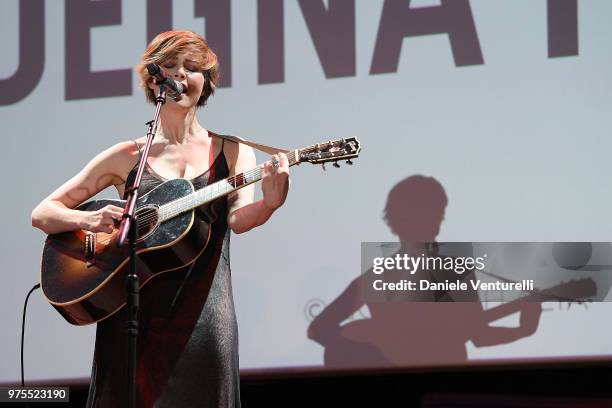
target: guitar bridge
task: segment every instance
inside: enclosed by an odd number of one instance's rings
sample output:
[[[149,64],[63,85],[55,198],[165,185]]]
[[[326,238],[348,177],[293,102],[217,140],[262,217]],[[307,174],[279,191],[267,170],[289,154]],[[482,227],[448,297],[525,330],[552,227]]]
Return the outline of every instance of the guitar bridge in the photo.
[[[84,256],[85,258],[87,268],[95,265],[96,240],[96,234],[92,232],[87,232],[85,236]]]

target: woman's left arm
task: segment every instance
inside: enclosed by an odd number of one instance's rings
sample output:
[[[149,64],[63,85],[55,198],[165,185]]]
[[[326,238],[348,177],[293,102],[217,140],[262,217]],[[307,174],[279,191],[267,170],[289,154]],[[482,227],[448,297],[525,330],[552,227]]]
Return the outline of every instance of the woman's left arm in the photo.
[[[269,163],[264,164],[262,172],[262,183],[263,199],[258,201],[254,202],[254,185],[247,186],[229,195],[229,206],[228,224],[234,233],[240,234],[263,224],[270,218],[274,211],[284,203],[288,192],[289,167],[286,155],[282,153],[272,156],[272,160],[279,163],[278,168]],[[230,175],[236,175],[253,169],[256,165],[253,149],[242,144],[238,144],[235,155],[230,154],[231,159],[235,158],[234,164],[230,169]]]

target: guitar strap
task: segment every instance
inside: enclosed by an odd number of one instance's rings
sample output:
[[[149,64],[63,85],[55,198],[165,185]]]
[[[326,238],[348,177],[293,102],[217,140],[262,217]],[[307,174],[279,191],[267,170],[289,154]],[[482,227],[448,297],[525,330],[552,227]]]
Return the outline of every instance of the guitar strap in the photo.
[[[263,152],[271,155],[281,153],[286,153],[290,151],[288,150],[270,146],[253,142],[248,141],[240,137],[228,135],[215,134],[217,137],[237,143],[241,143]]]

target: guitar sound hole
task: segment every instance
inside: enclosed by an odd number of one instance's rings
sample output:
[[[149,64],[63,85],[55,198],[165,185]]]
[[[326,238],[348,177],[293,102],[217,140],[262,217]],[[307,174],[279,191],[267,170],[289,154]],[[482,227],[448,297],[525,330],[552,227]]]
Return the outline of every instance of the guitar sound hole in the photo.
[[[137,236],[139,241],[145,238],[153,232],[158,223],[158,212],[157,208],[153,207],[143,207],[136,210],[136,216],[138,223],[138,232]]]

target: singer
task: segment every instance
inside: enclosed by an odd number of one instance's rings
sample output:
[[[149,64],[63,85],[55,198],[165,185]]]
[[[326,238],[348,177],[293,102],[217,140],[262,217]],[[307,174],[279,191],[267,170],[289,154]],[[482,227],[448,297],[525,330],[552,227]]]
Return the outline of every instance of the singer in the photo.
[[[140,302],[137,365],[137,400],[140,407],[240,407],[237,325],[233,301],[229,255],[230,230],[239,234],[264,224],[285,201],[288,190],[288,161],[284,154],[272,158],[281,165],[264,167],[262,185],[263,199],[254,202],[254,186],[246,187],[213,203],[211,211],[196,211],[198,221],[211,223],[210,242],[200,257],[191,265],[180,270],[161,274],[142,287]],[[201,35],[188,31],[168,31],[160,34],[149,44],[136,69],[148,101],[154,103],[158,88],[146,65],[156,64],[164,70],[168,80],[176,81],[177,92],[167,100],[161,111],[160,121],[139,191],[140,197],[167,179],[187,178],[199,189],[217,180],[246,171],[256,166],[254,152],[250,147],[225,140],[201,125],[196,114],[214,92],[219,79],[217,58]],[[32,225],[49,234],[80,229],[95,232],[111,232],[122,215],[123,208],[111,206],[92,212],[73,210],[76,206],[108,187],[114,186],[120,196],[124,196],[126,183],[133,179],[145,137],[116,144],[96,156],[77,174],[41,202],[32,213]],[[124,308],[97,324],[95,351],[87,407],[123,407],[127,399],[125,313]]]

